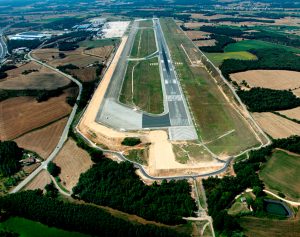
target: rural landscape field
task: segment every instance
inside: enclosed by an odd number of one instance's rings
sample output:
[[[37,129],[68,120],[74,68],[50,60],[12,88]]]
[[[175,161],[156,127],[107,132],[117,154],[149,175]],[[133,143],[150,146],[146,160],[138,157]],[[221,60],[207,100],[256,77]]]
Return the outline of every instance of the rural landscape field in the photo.
[[[0,236],[7,237],[90,237],[94,236],[167,237],[233,237],[300,236],[300,187],[300,3],[292,0],[230,0],[188,1],[174,0],[119,0],[115,1],[79,0],[70,1],[52,0],[0,0]]]

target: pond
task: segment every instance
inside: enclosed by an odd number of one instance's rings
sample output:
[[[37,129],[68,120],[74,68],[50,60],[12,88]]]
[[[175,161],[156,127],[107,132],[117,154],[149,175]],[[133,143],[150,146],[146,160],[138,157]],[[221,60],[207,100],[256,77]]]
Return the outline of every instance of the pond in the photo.
[[[287,217],[291,217],[292,216],[292,212],[288,206],[284,203],[276,200],[266,199],[264,201],[264,205],[265,211],[271,214],[281,216]]]

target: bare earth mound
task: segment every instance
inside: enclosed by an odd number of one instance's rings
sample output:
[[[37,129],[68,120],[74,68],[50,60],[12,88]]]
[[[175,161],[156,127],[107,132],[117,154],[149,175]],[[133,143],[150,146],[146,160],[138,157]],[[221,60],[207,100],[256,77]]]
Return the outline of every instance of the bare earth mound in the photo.
[[[284,115],[292,119],[295,119],[300,120],[300,107],[296,107],[298,108],[290,109],[291,110],[278,111],[279,113]]]
[[[19,90],[26,89],[43,89],[50,90],[65,86],[71,82],[67,78],[60,75],[60,74],[56,73],[52,70],[33,62],[30,62],[15,69],[7,71],[8,76],[5,80],[1,80],[0,85],[0,89],[15,89]],[[21,73],[23,73],[30,70],[38,70],[25,75]]]
[[[45,186],[51,182],[51,179],[49,173],[45,170],[43,170],[23,189],[26,190],[31,190],[40,189],[44,189]]]
[[[65,101],[67,96],[67,92],[58,97],[51,98],[47,101],[39,103],[34,98],[30,97],[19,97],[8,99],[4,101],[0,102],[0,140],[8,140],[16,138],[21,135],[34,129],[45,125],[60,118],[64,117],[71,112],[71,108]]]
[[[296,123],[272,113],[267,112],[265,113],[253,113],[253,115],[255,119],[263,130],[272,137],[275,138],[285,138],[294,135],[300,135],[300,128],[299,124]]]
[[[90,168],[93,163],[90,158],[89,154],[85,151],[77,146],[75,142],[71,139],[67,141],[62,149],[54,160],[54,161],[61,169],[61,174],[59,175],[61,180],[67,189],[70,190],[76,185],[79,179],[80,174],[84,172]]]
[[[231,79],[239,84],[244,80],[247,82],[250,87],[258,87],[274,89],[279,90],[286,90],[291,89],[293,90],[300,87],[300,72],[281,70],[250,70],[250,71],[235,73],[230,75]]]
[[[51,153],[54,149],[58,142],[62,133],[67,122],[68,118],[64,118],[44,128],[31,132],[20,137],[15,140],[17,142],[18,146],[35,152],[39,154],[42,158],[46,159]]]

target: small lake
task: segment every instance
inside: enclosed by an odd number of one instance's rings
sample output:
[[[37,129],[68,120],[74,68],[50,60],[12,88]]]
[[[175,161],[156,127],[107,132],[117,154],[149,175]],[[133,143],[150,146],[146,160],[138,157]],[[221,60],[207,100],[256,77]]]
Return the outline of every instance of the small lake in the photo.
[[[279,216],[290,217],[292,216],[292,212],[288,206],[284,203],[276,200],[266,199],[264,201],[264,205],[265,211],[271,214]]]

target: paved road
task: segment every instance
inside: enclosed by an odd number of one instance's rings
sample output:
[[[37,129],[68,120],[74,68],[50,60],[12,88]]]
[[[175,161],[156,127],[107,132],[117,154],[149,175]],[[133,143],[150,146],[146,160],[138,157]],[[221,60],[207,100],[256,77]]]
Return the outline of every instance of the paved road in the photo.
[[[78,107],[77,104],[75,104],[70,115],[68,119],[68,121],[64,129],[60,139],[56,147],[47,159],[33,172],[25,179],[11,191],[11,193],[15,193],[19,191],[23,188],[37,175],[44,169],[46,169],[49,162],[53,160],[61,149],[66,141],[68,137],[68,135],[69,129],[72,123]],[[82,87],[81,83],[69,75],[62,72],[57,69],[42,62],[33,58],[32,57],[30,52],[27,56],[30,60],[34,61],[48,68],[57,72],[66,77],[78,85],[79,89],[79,93],[77,97],[77,100],[79,100],[81,96],[82,91]]]
[[[5,42],[4,41],[3,35],[4,31],[9,27],[5,27],[5,28],[0,29],[0,63],[2,62],[7,54],[8,50],[7,52],[7,47]]]

